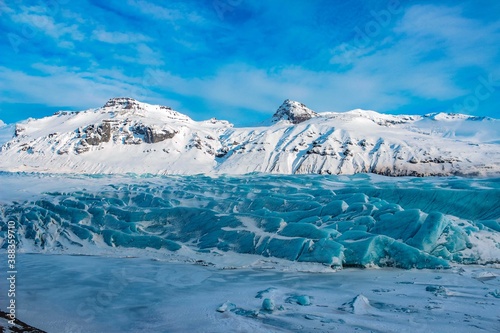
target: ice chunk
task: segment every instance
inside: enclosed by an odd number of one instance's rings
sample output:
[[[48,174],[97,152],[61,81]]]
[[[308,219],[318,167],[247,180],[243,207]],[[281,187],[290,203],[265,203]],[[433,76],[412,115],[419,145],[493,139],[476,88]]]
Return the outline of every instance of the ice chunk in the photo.
[[[409,210],[396,212],[393,214],[385,214],[380,216],[380,220],[369,230],[372,233],[385,235],[395,239],[407,240],[415,235],[421,226],[427,215],[422,213],[419,209],[413,209]]]
[[[303,238],[298,238],[284,239],[274,238],[269,240],[262,251],[256,252],[265,256],[271,256],[280,258],[284,258],[290,260],[297,260],[305,245],[307,240]]]
[[[339,309],[340,310],[352,313],[358,315],[363,315],[372,314],[376,312],[375,309],[370,304],[369,300],[364,295],[360,294],[348,302],[343,304]]]
[[[495,289],[495,290],[488,293],[488,295],[490,295],[496,298],[500,298],[500,289]]]
[[[429,214],[417,232],[412,238],[407,241],[408,244],[429,253],[437,246],[436,242],[444,230],[449,224],[449,220],[446,219],[442,213],[434,212]]]
[[[218,312],[219,312],[223,313],[227,311],[230,311],[236,309],[236,305],[228,301],[226,301],[215,310]]]
[[[253,220],[254,219],[257,226],[266,232],[277,232],[281,227],[284,222],[282,218],[278,217],[270,217],[272,216],[266,217],[260,217],[252,216]]]
[[[367,267],[371,265],[384,266],[392,266],[409,269],[410,268],[425,268],[448,267],[448,262],[444,260],[425,253],[422,251],[383,235],[375,235],[358,231],[348,231],[336,240],[346,247],[344,252],[346,265],[361,266]]]
[[[500,232],[500,223],[498,221],[491,220],[487,220],[478,222],[485,226],[493,230]]]
[[[450,224],[444,231],[442,236],[444,236],[445,240],[445,245],[446,249],[452,253],[455,253],[472,247],[470,240],[466,232],[458,226]]]
[[[102,234],[104,241],[110,246],[114,246],[131,247],[144,249],[148,248],[152,248],[156,249],[165,248],[171,251],[175,251],[180,250],[181,246],[175,242],[170,240],[163,239],[159,237],[153,236],[146,236],[136,235],[132,236],[121,232],[109,230],[104,230]]]
[[[263,297],[263,295],[273,292],[277,290],[277,288],[271,287],[269,288],[268,288],[264,290],[259,291],[255,297],[255,298],[262,299]]]
[[[269,312],[271,312],[275,310],[276,308],[275,302],[271,299],[267,298],[265,298],[262,303],[262,310]]]
[[[323,238],[309,245],[309,247],[302,252],[299,257],[297,261],[310,262],[315,262],[341,267],[344,259],[344,247],[340,244],[334,241],[329,239]]]
[[[324,206],[321,210],[320,215],[322,216],[329,215],[333,216],[337,216],[343,213],[347,210],[348,206],[348,205],[345,201],[339,200],[333,200]]]
[[[318,229],[315,225],[308,223],[288,223],[279,233],[284,236],[293,237],[302,237],[312,239],[318,239],[325,238],[329,236],[327,232],[323,230]]]
[[[493,280],[497,278],[497,275],[491,272],[488,272],[485,271],[474,274],[473,278],[483,282],[486,281]]]
[[[49,251],[55,249],[72,253],[95,253],[94,248],[104,247],[146,249],[145,254],[186,248],[182,255],[229,252],[232,257],[238,253],[281,258],[291,261],[310,262],[339,267],[343,265],[366,266],[370,265],[425,268],[448,267],[450,262],[467,263],[497,262],[500,245],[498,234],[498,182],[494,180],[465,180],[461,179],[429,180],[412,178],[398,179],[397,186],[393,179],[354,176],[350,177],[320,176],[303,177],[258,175],[210,178],[203,176],[181,177],[121,177],[99,175],[91,177],[82,176],[74,192],[66,192],[68,179],[60,176],[59,185],[51,178],[36,177],[37,186],[44,188],[54,186],[58,189],[35,194],[30,202],[3,203],[0,210],[3,219],[16,221],[20,246],[35,251]],[[457,210],[462,216],[476,216],[482,219],[468,220],[449,214],[458,205],[451,200],[463,199],[461,205],[468,206],[489,207],[488,213],[472,207],[469,215],[463,207]],[[0,248],[6,248],[7,227],[3,224],[0,228]],[[439,201],[442,207],[424,196],[423,192]],[[450,196],[449,202],[444,201],[446,194]],[[93,190],[81,190],[91,185]]]
[[[426,287],[426,291],[433,293],[437,296],[446,296],[450,294],[450,293],[444,286],[438,285],[430,285]]]
[[[308,306],[312,304],[310,296],[306,295],[295,295],[288,297],[286,300],[287,303],[296,304],[303,306]]]

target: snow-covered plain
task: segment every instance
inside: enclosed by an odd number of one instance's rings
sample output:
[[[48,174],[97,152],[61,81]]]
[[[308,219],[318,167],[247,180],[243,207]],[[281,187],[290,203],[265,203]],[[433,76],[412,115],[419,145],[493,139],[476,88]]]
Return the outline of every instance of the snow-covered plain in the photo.
[[[198,332],[419,332],[499,332],[500,277],[498,268],[479,266],[456,267],[448,270],[348,269],[336,272],[313,273],[307,272],[289,272],[276,269],[252,269],[222,270],[211,267],[182,263],[174,263],[141,258],[118,258],[81,256],[26,254],[19,257],[19,278],[18,287],[19,317],[34,326],[51,333]],[[274,310],[263,310],[263,303],[274,304]],[[5,307],[4,298],[0,298],[0,306]]]
[[[500,179],[447,177],[437,178],[390,177],[362,174],[347,176],[317,175],[174,176],[128,175],[79,175],[0,173],[3,189],[0,193],[0,213],[3,221],[15,221],[18,238],[19,319],[48,332],[218,332],[297,331],[451,332],[498,331],[500,286]],[[0,232],[0,248],[6,248],[6,222]],[[4,259],[0,264],[3,273],[7,270]]]

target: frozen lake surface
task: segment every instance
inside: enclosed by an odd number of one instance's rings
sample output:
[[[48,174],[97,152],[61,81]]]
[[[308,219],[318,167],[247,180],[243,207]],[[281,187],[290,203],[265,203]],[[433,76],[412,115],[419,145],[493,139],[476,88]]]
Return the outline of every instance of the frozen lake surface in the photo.
[[[458,267],[446,270],[352,269],[326,273],[285,272],[277,270],[251,269],[225,270],[184,263],[171,263],[142,258],[118,258],[82,256],[26,254],[19,257],[18,301],[20,305],[19,317],[48,332],[197,332],[332,332],[364,331],[369,332],[495,332],[500,328],[499,270],[491,267],[474,266]],[[274,311],[267,311],[262,308],[265,298],[274,303]]]
[[[19,319],[48,332],[216,332],[301,331],[448,332],[499,331],[500,179],[444,178],[392,178],[370,175],[338,176],[279,176],[255,174],[243,176],[98,176],[1,173],[0,210],[3,223],[0,232],[1,256],[7,258],[7,222],[15,226],[18,268],[16,301]],[[7,260],[1,260],[2,273],[7,271]],[[2,296],[0,305],[5,308],[8,300]]]

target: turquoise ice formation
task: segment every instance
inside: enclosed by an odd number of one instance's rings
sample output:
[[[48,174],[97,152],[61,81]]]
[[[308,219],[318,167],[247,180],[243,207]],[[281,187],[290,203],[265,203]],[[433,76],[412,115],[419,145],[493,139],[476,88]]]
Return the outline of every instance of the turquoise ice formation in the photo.
[[[391,266],[403,268],[427,268],[448,267],[452,263],[479,263],[498,262],[499,240],[500,192],[498,179],[483,179],[444,178],[439,179],[403,178],[398,179],[364,175],[346,176],[290,176],[249,175],[234,177],[212,177],[202,176],[109,178],[109,184],[98,190],[41,193],[38,200],[0,205],[1,220],[15,222],[20,249],[37,252],[92,253],[92,248],[132,248],[174,252],[184,248],[203,253],[240,253],[280,258],[292,261],[318,263],[334,267],[353,266]],[[2,223],[0,234],[0,247],[7,248],[7,223]]]

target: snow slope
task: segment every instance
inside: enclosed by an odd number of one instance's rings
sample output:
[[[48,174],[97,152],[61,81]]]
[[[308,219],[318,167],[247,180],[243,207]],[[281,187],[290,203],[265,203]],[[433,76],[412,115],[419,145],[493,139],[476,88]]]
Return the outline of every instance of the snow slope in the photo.
[[[396,176],[413,175],[417,176],[440,175],[497,175],[500,169],[499,121],[495,119],[443,113],[420,116],[386,115],[372,111],[356,110],[343,113],[316,113],[300,103],[286,100],[266,125],[249,128],[235,128],[228,122],[214,119],[198,122],[167,107],[142,103],[129,98],[113,98],[101,108],[78,112],[58,112],[53,116],[40,119],[30,119],[17,124],[15,130],[8,126],[0,127],[0,137],[14,136],[2,146],[0,153],[0,171],[29,171],[65,173],[97,173],[206,174],[243,174],[253,172],[292,174],[306,174],[310,173],[335,174],[373,173]]]
[[[15,125],[8,125],[4,123],[4,122],[0,120],[0,145],[2,145],[11,140],[14,136],[15,129]]]

